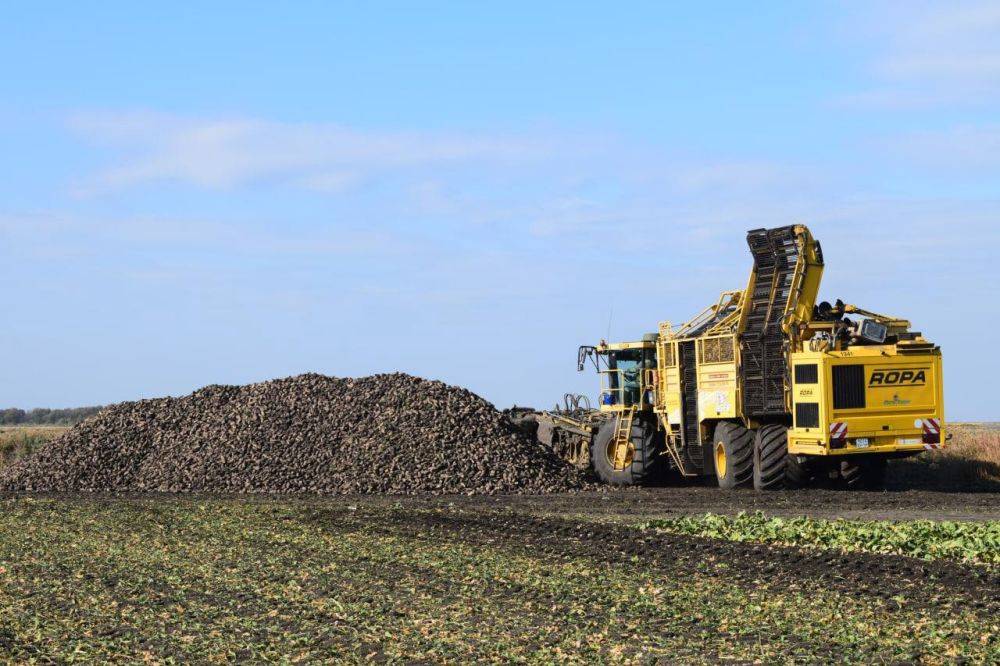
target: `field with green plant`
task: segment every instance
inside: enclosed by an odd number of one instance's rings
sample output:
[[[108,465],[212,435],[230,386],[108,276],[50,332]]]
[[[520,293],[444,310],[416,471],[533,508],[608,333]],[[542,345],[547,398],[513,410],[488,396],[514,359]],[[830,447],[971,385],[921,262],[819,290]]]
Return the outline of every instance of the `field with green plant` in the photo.
[[[903,555],[928,560],[943,559],[1000,566],[1000,521],[941,521],[923,520],[901,521],[827,520],[804,517],[776,517],[757,512],[752,514],[742,513],[732,516],[710,514],[651,520],[640,523],[639,528],[655,530],[661,532],[735,541],[832,550]]]
[[[17,662],[121,661],[186,662],[272,661],[293,662],[433,661],[631,662],[804,661],[948,662],[963,658],[979,663],[1000,660],[1000,579],[995,550],[983,546],[983,532],[995,535],[996,523],[923,538],[922,559],[857,551],[897,551],[894,534],[843,523],[817,531],[842,533],[865,547],[840,549],[841,541],[795,526],[789,534],[760,536],[758,524],[697,522],[638,526],[633,518],[605,515],[587,518],[502,508],[503,498],[491,508],[455,500],[181,498],[168,496],[141,498],[10,498],[0,501],[0,659]],[[629,500],[588,495],[583,504],[617,502],[623,509]],[[901,526],[904,533],[923,534],[924,525]],[[756,531],[751,541],[738,534]]]
[[[956,427],[951,448],[892,464],[888,482],[902,492],[729,492],[700,485],[532,496],[292,498],[147,495],[135,497],[81,495],[0,497],[0,662],[346,662],[673,662],[1000,662],[1000,445],[1000,430],[985,426]],[[0,464],[28,454],[64,431],[53,427],[0,428]]]

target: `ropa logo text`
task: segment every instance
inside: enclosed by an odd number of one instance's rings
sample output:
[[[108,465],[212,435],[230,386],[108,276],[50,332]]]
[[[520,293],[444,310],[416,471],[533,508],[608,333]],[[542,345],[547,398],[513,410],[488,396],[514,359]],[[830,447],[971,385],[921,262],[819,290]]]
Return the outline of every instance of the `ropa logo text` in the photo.
[[[926,381],[925,369],[914,369],[910,370],[874,370],[871,375],[869,382],[869,387],[894,386],[917,386],[924,385]]]

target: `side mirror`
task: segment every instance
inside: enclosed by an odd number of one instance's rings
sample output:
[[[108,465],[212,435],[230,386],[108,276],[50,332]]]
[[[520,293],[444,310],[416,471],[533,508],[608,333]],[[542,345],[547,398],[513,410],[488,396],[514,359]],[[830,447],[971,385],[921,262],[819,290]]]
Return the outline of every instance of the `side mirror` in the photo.
[[[587,346],[586,345],[578,347],[578,353],[577,366],[578,372],[585,370],[586,359],[593,356],[596,352],[596,348],[593,346]],[[595,362],[595,368],[596,366],[596,360]]]

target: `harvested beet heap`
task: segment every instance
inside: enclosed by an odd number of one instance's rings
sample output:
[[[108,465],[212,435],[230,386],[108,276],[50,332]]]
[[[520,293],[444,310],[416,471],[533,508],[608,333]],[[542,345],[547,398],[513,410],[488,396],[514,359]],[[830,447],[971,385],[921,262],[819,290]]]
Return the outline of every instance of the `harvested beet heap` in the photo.
[[[489,402],[467,390],[398,373],[355,379],[342,379],[310,374],[244,386],[209,386],[183,398],[165,398],[123,403],[100,412],[34,454],[0,472],[0,490],[16,491],[219,492],[256,493],[406,494],[429,493],[537,493],[565,491],[582,485],[577,472],[514,428]]]

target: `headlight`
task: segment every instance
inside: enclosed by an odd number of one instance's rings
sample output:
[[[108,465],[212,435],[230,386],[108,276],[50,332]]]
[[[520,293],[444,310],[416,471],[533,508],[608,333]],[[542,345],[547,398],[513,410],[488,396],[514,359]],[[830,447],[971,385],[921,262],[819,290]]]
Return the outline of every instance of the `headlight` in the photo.
[[[873,320],[867,319],[862,321],[858,335],[863,338],[869,341],[880,344],[884,342],[887,335],[887,327],[884,325]]]

